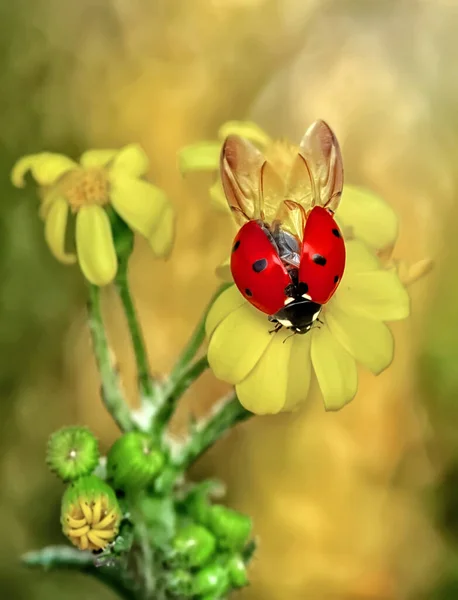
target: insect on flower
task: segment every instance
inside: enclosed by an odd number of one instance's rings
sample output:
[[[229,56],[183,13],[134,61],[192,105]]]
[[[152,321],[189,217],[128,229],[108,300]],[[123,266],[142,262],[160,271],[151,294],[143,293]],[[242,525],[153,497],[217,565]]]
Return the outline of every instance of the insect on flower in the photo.
[[[339,205],[343,184],[343,169],[341,153],[336,137],[325,122],[317,121],[306,132],[301,142],[286,185],[256,147],[249,141],[237,136],[229,136],[222,147],[220,168],[223,187],[230,208],[241,227],[232,245],[231,270],[234,282],[245,299],[268,316],[275,326],[272,333],[284,327],[300,334],[308,333],[319,317],[322,306],[329,301],[338,287],[344,273],[346,254],[344,239],[333,215]]]

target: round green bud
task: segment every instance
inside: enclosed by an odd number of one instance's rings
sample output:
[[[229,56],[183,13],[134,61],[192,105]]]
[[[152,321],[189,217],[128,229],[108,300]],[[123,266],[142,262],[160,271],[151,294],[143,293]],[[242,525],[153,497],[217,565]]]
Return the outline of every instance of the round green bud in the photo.
[[[174,539],[172,544],[178,558],[181,561],[188,567],[198,567],[204,565],[214,553],[216,546],[216,541],[213,535],[206,529],[200,525],[190,524],[180,529]]]
[[[139,432],[128,432],[120,437],[113,445],[110,450],[107,457],[107,478],[112,481],[115,488],[124,489],[134,488],[138,489],[146,486],[151,483],[163,467],[165,460],[164,456],[157,448],[153,440],[148,434]]]
[[[192,597],[192,584],[193,578],[192,574],[187,571],[183,569],[177,569],[167,575],[167,587],[169,591],[176,595],[188,597]]]
[[[106,483],[94,475],[87,475],[72,482],[68,487],[63,495],[61,509],[61,522],[64,533],[75,546],[82,550],[101,550],[117,536],[122,515],[121,510],[113,489]]]
[[[197,522],[203,525],[207,526],[209,522],[211,505],[206,492],[199,489],[191,491],[184,501],[184,506],[187,513]]]
[[[252,527],[252,522],[249,517],[227,507],[220,505],[213,505],[210,510],[209,521],[209,528],[216,536],[218,545],[222,548],[236,550],[242,549],[251,535]]]
[[[199,597],[203,596],[218,599],[226,594],[230,587],[230,583],[229,576],[226,569],[222,566],[218,564],[212,564],[205,567],[194,575],[193,584],[193,593]]]
[[[238,588],[246,586],[249,582],[246,565],[240,555],[233,555],[229,560],[226,565],[230,580],[231,584],[235,587]]]
[[[53,433],[48,440],[46,456],[46,461],[50,470],[56,474],[65,482],[70,481],[82,476],[90,474],[94,470],[98,463],[100,454],[99,455],[98,441],[88,428],[76,427],[67,427]]]

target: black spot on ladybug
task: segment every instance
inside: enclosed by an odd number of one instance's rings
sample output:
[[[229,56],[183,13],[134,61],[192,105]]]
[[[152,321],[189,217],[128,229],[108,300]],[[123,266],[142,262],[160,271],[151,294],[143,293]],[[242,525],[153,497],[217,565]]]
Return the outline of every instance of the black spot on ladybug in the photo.
[[[334,283],[337,283],[339,281],[339,277],[337,274],[334,278]]]
[[[266,269],[267,265],[268,264],[266,259],[264,258],[262,259],[260,259],[254,262],[252,265],[253,270],[258,273],[261,272]]]
[[[337,237],[338,238],[342,237],[341,236],[341,234],[339,230],[335,228],[333,229],[332,230],[333,235]]]
[[[240,240],[236,241],[236,242],[233,247],[232,252],[234,252],[239,248],[240,244]]]
[[[252,295],[253,295],[251,290],[247,288],[245,290],[245,294],[250,297],[252,297]]]
[[[314,254],[312,257],[313,262],[321,266],[323,266],[325,265],[327,261],[325,257],[319,254]]]
[[[300,295],[307,294],[308,292],[308,285],[304,282],[299,282],[298,287],[299,296]]]

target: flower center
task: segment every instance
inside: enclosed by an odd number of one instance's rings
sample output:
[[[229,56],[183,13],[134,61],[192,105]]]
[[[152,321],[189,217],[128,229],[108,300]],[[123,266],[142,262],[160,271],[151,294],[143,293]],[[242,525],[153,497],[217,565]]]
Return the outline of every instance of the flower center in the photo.
[[[117,531],[117,515],[115,510],[110,510],[106,496],[103,496],[91,502],[81,498],[78,503],[70,506],[64,519],[64,532],[71,540],[73,544],[82,550],[98,550],[102,549],[116,537]]]
[[[97,205],[102,206],[109,203],[109,182],[106,172],[102,169],[97,169],[85,169],[70,171],[62,180],[60,186],[63,194],[71,208],[72,212],[77,212],[81,207],[91,205]]]

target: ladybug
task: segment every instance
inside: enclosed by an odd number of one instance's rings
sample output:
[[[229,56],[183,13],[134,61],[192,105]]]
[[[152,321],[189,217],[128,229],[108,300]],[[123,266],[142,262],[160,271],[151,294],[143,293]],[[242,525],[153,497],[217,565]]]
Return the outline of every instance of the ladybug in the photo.
[[[236,136],[227,138],[221,153],[221,173],[224,191],[235,217],[242,225],[233,242],[231,257],[231,270],[235,284],[248,302],[267,315],[275,325],[273,332],[285,327],[299,334],[306,334],[319,318],[322,306],[328,302],[338,287],[344,273],[346,253],[342,233],[333,216],[340,200],[343,182],[343,169],[340,151],[336,138],[326,123],[318,121],[306,132],[291,171],[286,189],[282,189],[283,183],[263,156],[250,142]]]

